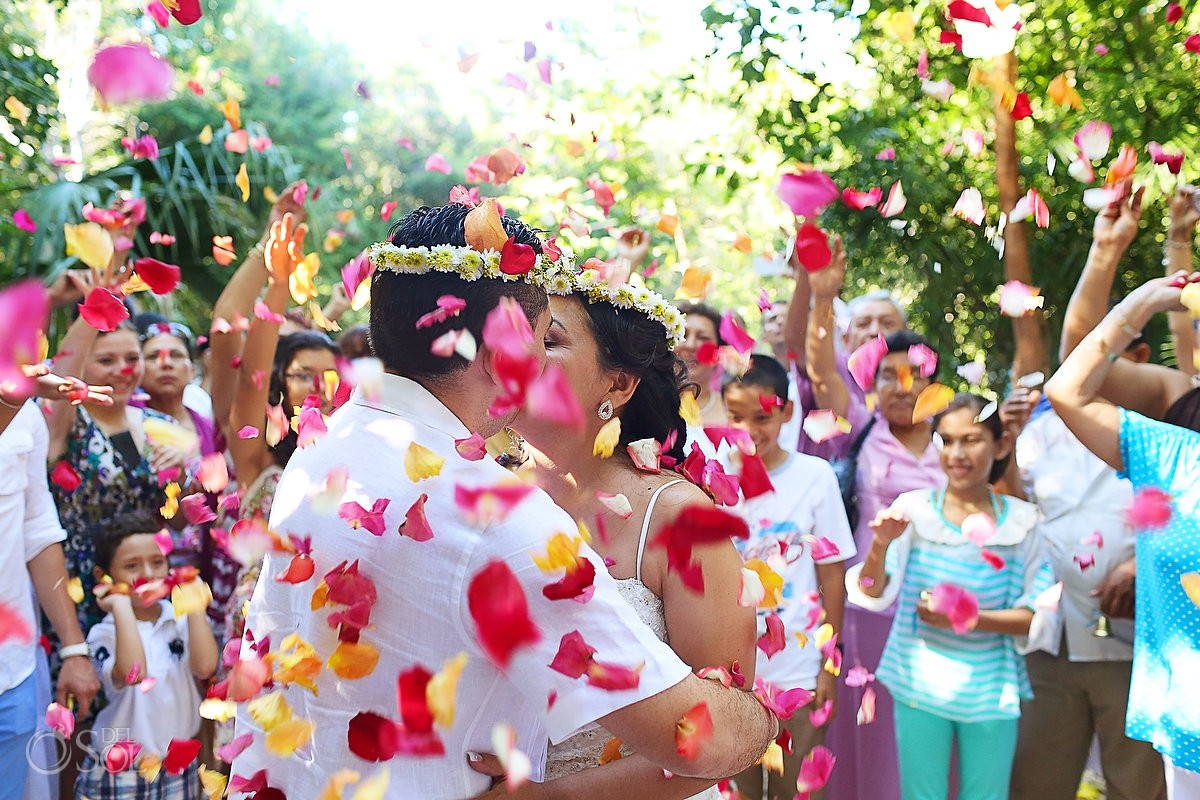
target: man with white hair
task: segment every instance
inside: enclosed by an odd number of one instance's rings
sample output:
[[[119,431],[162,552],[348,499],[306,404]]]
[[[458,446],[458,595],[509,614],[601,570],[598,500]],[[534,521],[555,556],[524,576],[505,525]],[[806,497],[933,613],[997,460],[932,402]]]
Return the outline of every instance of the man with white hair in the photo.
[[[845,275],[846,255],[839,237],[835,237],[832,261],[828,267],[812,274],[795,264],[796,287],[789,302],[785,334],[788,347],[799,354],[801,370],[797,378],[798,420],[814,409],[830,409],[851,423],[851,434],[817,443],[801,428],[797,448],[800,452],[831,460],[845,455],[870,417],[863,390],[852,377],[847,365],[849,355],[866,342],[905,329],[908,323],[903,307],[890,291],[878,290],[853,298],[846,306],[846,323],[841,326],[836,312]],[[840,347],[833,349],[823,346],[824,339],[841,329]]]

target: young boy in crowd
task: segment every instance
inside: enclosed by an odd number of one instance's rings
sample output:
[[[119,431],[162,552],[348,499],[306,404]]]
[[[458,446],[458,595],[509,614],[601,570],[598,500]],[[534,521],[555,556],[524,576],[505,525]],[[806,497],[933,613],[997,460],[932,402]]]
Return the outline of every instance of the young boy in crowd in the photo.
[[[107,615],[89,631],[87,639],[108,703],[97,715],[88,744],[90,751],[82,766],[76,786],[76,800],[199,797],[198,749],[200,695],[195,681],[210,678],[217,667],[218,650],[204,607],[191,608],[180,620],[169,598],[155,599],[137,587],[146,584],[153,586],[169,577],[169,563],[156,538],[162,522],[149,514],[118,515],[96,541],[96,576],[108,590],[97,602]],[[166,769],[148,781],[140,775],[136,765],[150,754],[166,760],[169,747],[175,757],[190,751],[194,755],[181,774],[170,775]]]
[[[793,414],[787,371],[776,359],[754,354],[749,368],[741,377],[728,380],[722,390],[730,426],[747,431],[774,489],[739,503],[734,510],[748,522],[750,538],[739,545],[746,563],[759,559],[784,579],[778,606],[759,609],[760,634],[766,632],[766,618],[776,612],[783,624],[783,648],[767,656],[760,643],[755,674],[783,690],[801,687],[815,692],[814,702],[780,723],[790,732],[792,752],[783,756],[784,774],[766,770],[767,800],[788,800],[796,795],[796,783],[803,758],[825,739],[825,723],[833,717],[837,675],[824,668],[827,659],[817,644],[817,631],[826,622],[836,635],[840,630],[845,602],[845,563],[856,551],[835,475],[827,462],[780,446],[780,430]],[[761,764],[742,773],[736,780],[740,792],[750,800],[763,800],[764,768]],[[810,711],[816,714],[818,725],[810,719]]]

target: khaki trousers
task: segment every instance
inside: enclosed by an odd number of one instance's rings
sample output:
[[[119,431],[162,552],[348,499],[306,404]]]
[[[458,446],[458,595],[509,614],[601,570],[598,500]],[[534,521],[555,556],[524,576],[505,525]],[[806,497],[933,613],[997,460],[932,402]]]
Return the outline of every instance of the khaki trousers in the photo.
[[[1125,737],[1125,720],[1131,673],[1130,661],[1072,662],[1065,656],[1065,645],[1059,657],[1038,651],[1025,657],[1035,698],[1022,704],[1017,747],[1013,765],[1010,800],[1075,800],[1094,734],[1098,735],[1108,800],[1166,800],[1163,760],[1149,743]]]

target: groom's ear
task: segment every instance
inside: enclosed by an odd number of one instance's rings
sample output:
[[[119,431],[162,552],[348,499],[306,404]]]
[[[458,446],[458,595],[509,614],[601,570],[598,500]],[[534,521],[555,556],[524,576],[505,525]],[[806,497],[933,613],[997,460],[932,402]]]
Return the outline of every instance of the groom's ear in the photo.
[[[496,370],[496,364],[493,351],[481,342],[477,346],[475,357],[468,365],[467,370],[478,369],[494,384],[499,387],[503,384]]]

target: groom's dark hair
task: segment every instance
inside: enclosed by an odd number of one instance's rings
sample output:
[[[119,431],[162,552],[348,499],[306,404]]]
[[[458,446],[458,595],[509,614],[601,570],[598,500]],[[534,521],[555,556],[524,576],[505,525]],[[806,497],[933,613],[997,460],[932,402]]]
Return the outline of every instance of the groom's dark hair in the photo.
[[[511,297],[519,304],[531,323],[549,307],[546,291],[522,280],[510,281],[482,278],[469,282],[452,273],[432,271],[419,275],[376,269],[372,276],[370,306],[370,342],[374,354],[390,372],[414,379],[446,377],[467,367],[468,361],[456,353],[446,357],[433,354],[430,348],[436,339],[451,330],[465,329],[481,344],[485,319],[503,297]],[[394,245],[403,247],[466,246],[464,222],[470,208],[459,203],[441,207],[419,207],[395,223],[389,232],[389,239]],[[437,308],[437,299],[444,295],[453,295],[466,301],[459,315],[417,330],[416,321]],[[517,243],[529,245],[537,252],[542,252],[542,243],[536,232],[515,218],[502,217],[503,228]]]

